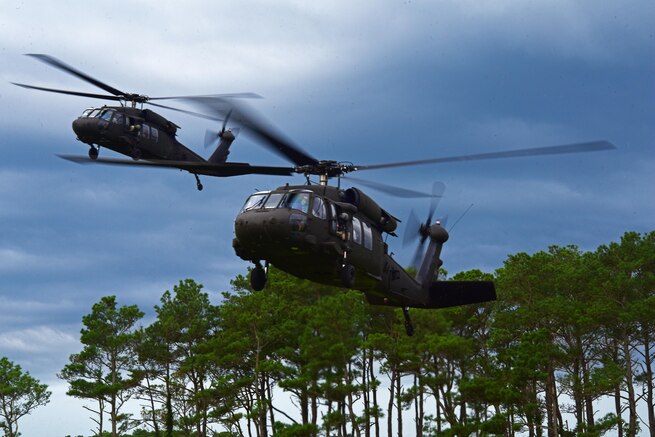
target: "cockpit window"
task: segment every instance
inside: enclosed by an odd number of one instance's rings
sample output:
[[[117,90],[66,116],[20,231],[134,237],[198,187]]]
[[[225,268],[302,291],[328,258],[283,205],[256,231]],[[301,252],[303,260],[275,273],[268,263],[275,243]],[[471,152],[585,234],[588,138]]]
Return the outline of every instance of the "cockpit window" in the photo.
[[[113,114],[113,111],[109,110],[105,110],[100,114],[100,118],[105,120],[109,122]]]
[[[82,113],[81,117],[84,118],[94,118],[98,116],[100,112],[100,109],[89,108]]]
[[[288,208],[298,210],[304,213],[308,213],[309,207],[309,193],[303,192],[292,192],[287,196],[286,201],[286,205]]]
[[[352,241],[358,244],[362,244],[361,235],[361,224],[358,218],[354,217],[352,219]]]
[[[116,112],[114,115],[113,119],[112,117],[112,122],[119,125],[123,125],[124,123],[124,118],[122,113]]]
[[[251,195],[246,201],[241,211],[242,212],[248,211],[253,209],[257,209],[262,207],[269,193],[256,193]]]
[[[270,209],[277,208],[283,196],[283,193],[271,193],[264,205],[264,208]]]
[[[326,209],[324,204],[321,198],[319,197],[315,197],[313,201],[312,210],[312,214],[316,217],[322,219],[326,219],[327,217]]]

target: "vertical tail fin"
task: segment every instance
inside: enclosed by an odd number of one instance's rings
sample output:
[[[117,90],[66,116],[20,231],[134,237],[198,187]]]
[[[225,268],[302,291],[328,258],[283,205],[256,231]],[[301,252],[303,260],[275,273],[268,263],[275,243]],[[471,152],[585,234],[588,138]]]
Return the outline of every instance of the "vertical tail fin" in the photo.
[[[417,282],[419,282],[425,290],[429,289],[434,279],[435,275],[442,264],[442,260],[440,259],[440,255],[443,245],[449,238],[448,232],[437,222],[424,231],[430,236],[430,243],[427,250],[420,268],[417,272],[416,277]]]
[[[235,138],[234,134],[230,130],[226,130],[218,134],[220,141],[219,145],[214,152],[210,157],[208,161],[211,163],[225,163],[229,154],[229,149]]]

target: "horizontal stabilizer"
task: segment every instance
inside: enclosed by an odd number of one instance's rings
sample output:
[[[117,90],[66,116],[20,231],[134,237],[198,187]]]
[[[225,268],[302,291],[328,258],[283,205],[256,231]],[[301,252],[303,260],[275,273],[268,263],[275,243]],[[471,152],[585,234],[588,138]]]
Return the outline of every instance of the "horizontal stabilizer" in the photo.
[[[428,304],[422,308],[442,308],[487,302],[496,300],[496,293],[493,281],[435,281],[430,285]]]

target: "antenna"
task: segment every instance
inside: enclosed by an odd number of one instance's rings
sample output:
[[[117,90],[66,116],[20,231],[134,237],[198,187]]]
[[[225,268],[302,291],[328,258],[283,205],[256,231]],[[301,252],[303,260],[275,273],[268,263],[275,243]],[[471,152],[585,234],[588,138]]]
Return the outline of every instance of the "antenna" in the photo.
[[[459,222],[468,212],[474,205],[472,202],[468,207],[455,222],[450,228],[448,231],[450,233],[453,229]]]

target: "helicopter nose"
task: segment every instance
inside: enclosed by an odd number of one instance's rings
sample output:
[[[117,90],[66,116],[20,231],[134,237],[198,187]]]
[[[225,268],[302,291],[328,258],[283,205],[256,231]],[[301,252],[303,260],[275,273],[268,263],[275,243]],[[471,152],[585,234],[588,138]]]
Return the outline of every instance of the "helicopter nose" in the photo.
[[[250,242],[257,244],[264,242],[271,242],[287,240],[290,236],[291,229],[289,225],[289,219],[285,214],[265,213],[246,213],[241,215],[235,222],[235,233],[238,239],[245,243]]]
[[[86,143],[90,143],[96,135],[97,129],[97,124],[95,119],[79,118],[73,121],[72,126],[73,130],[77,136],[80,140]]]

